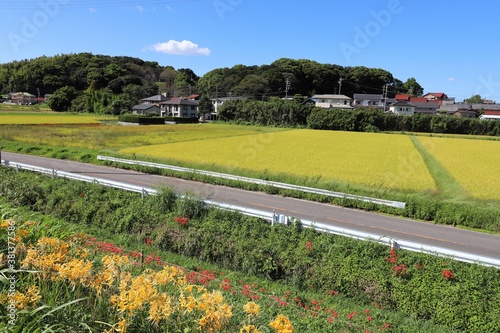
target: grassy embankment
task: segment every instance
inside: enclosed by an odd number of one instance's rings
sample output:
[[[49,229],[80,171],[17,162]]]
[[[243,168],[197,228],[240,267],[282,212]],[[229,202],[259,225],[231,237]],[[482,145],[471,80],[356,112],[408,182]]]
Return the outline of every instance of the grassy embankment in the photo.
[[[26,239],[34,244],[39,236],[62,238],[66,242],[86,245],[87,249],[79,252],[72,244],[68,245],[71,253],[87,253],[87,256],[74,256],[57,263],[58,269],[46,269],[50,281],[35,273],[19,273],[18,290],[27,296],[29,284],[42,297],[31,304],[22,315],[23,323],[50,326],[56,331],[77,330],[85,325],[101,330],[105,324],[127,323],[133,331],[158,332],[147,317],[153,304],[145,302],[130,312],[120,312],[120,304],[113,295],[126,298],[132,280],[122,287],[119,283],[103,284],[100,293],[96,288],[103,255],[118,252],[128,253],[130,258],[137,261],[136,254],[144,251],[145,268],[157,269],[157,261],[183,266],[192,284],[199,284],[211,291],[218,290],[233,308],[231,320],[220,331],[233,333],[246,324],[254,324],[263,332],[274,332],[268,325],[278,314],[287,315],[297,332],[345,331],[350,332],[383,331],[406,332],[484,332],[498,329],[498,307],[500,296],[498,270],[405,251],[391,252],[383,246],[315,232],[298,226],[272,226],[256,219],[205,208],[195,198],[180,199],[167,190],[158,195],[141,199],[140,195],[93,185],[0,168],[2,201],[0,205],[3,218],[15,218],[18,229],[17,265],[30,251]],[[196,312],[188,318],[176,315],[170,323],[195,328],[201,319]],[[249,318],[242,308],[250,300],[260,305],[261,315]],[[172,298],[171,308],[179,312],[183,310],[178,292],[174,286],[166,290]],[[38,237],[20,232],[26,219],[41,223],[35,225]],[[41,270],[38,256],[26,269]],[[143,286],[155,276],[143,272]],[[84,238],[72,236],[85,230],[90,235]],[[40,247],[36,253],[50,255],[45,247]],[[134,269],[134,277],[143,270]],[[120,259],[112,258],[117,266]],[[16,216],[18,211],[25,217]]]

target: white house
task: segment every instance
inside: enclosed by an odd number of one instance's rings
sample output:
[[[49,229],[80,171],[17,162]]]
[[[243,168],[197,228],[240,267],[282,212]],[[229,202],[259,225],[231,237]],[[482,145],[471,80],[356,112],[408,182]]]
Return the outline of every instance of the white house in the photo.
[[[196,100],[190,100],[182,98],[173,98],[173,99],[159,103],[161,110],[161,116],[186,117],[197,117],[198,110],[198,106],[199,102]]]
[[[352,109],[351,104],[352,100],[350,97],[343,95],[326,94],[324,95],[314,95],[312,98],[316,100],[315,106],[318,107],[327,108],[348,109]]]
[[[415,105],[405,101],[397,101],[397,102],[390,105],[389,108],[389,112],[400,115],[406,115],[410,116],[414,115],[416,106]]]
[[[384,108],[384,97],[381,93],[380,95],[376,94],[359,94],[355,93],[354,96],[353,107],[367,107]]]

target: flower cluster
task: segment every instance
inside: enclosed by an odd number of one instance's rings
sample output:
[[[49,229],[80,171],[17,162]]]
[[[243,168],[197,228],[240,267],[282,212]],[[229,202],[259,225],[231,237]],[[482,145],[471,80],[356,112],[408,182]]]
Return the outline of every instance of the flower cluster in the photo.
[[[294,330],[294,328],[288,317],[287,317],[283,315],[278,315],[276,319],[268,325],[271,327],[278,333],[292,333]]]
[[[443,278],[447,281],[450,280],[454,280],[455,278],[455,277],[452,271],[448,270],[443,270],[441,276],[442,274]]]
[[[183,217],[178,216],[174,218],[174,221],[178,223],[179,225],[183,226],[187,224],[189,220],[188,216],[186,215]]]

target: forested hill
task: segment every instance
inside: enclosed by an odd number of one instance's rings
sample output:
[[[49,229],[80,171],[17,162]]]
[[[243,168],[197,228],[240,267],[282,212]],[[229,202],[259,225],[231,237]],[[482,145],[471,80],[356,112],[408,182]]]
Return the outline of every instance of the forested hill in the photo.
[[[51,108],[60,111],[69,110],[77,112],[120,113],[129,108],[142,98],[164,92],[170,97],[177,96],[186,96],[194,92],[211,97],[236,96],[244,96],[260,99],[265,99],[272,96],[281,97],[299,94],[305,96],[340,93],[352,97],[354,93],[382,94],[384,85],[388,87],[388,96],[412,90],[415,95],[423,90],[413,78],[409,79],[404,83],[384,69],[362,67],[344,67],[332,64],[323,64],[310,60],[281,58],[268,65],[253,66],[237,65],[230,68],[220,68],[209,71],[200,78],[189,68],[175,69],[170,66],[161,66],[156,62],[144,61],[138,58],[122,56],[116,57],[86,53],[79,53],[17,61],[0,65],[0,93],[5,94],[11,91],[25,91],[35,95],[55,94],[64,97],[59,101],[54,98]]]

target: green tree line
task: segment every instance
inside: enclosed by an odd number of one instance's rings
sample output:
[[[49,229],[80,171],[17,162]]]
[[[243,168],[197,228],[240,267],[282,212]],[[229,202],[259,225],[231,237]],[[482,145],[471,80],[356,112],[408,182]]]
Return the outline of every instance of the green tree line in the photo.
[[[316,94],[344,94],[352,97],[354,93],[382,94],[386,86],[388,97],[392,97],[397,93],[410,91],[416,94],[422,93],[423,89],[413,77],[403,83],[386,70],[378,68],[368,68],[363,66],[347,67],[331,64],[322,64],[312,60],[281,58],[269,64],[257,66],[236,65],[230,68],[218,68],[210,71],[200,77],[189,68],[175,69],[171,66],[162,66],[155,62],[132,57],[96,55],[89,53],[77,53],[16,61],[0,65],[0,93],[5,94],[16,91],[25,91],[42,97],[46,94],[55,94],[55,99],[49,106],[57,111],[93,112],[98,113],[118,113],[130,107],[141,99],[161,92],[170,97],[188,96],[195,93],[212,98],[227,96],[243,96],[259,100],[267,100],[271,97],[281,97],[298,95],[309,96]]]

